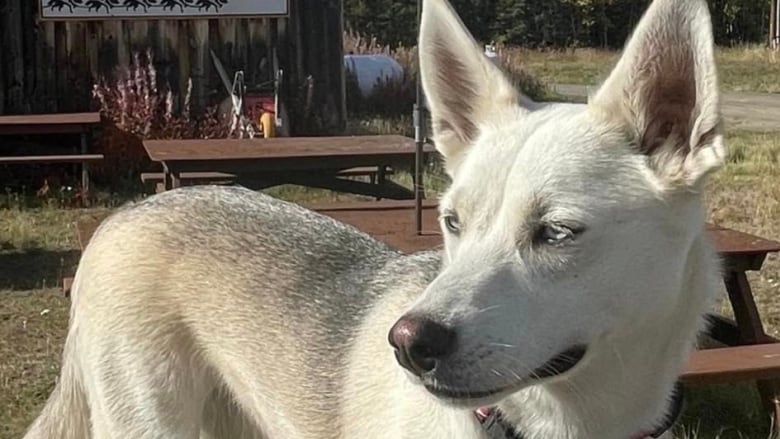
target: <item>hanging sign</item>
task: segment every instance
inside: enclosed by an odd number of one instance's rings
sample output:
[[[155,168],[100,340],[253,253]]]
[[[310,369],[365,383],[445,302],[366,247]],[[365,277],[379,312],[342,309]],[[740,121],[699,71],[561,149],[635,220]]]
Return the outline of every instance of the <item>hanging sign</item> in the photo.
[[[289,12],[288,0],[39,0],[40,6],[41,18],[45,20],[123,19],[169,19],[220,18],[264,16],[286,16]]]

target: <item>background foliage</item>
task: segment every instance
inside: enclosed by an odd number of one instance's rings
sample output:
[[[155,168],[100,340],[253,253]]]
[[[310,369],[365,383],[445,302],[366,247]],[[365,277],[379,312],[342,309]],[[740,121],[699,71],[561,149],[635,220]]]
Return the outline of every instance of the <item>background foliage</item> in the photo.
[[[634,26],[649,3],[649,0],[450,0],[476,38],[484,42],[492,41],[529,47],[594,47],[617,48],[622,46]],[[411,46],[415,44],[416,30],[416,0],[345,0],[345,19],[350,29],[361,34],[376,36],[380,44]],[[770,0],[709,0],[717,43],[723,45],[763,42],[768,32]]]

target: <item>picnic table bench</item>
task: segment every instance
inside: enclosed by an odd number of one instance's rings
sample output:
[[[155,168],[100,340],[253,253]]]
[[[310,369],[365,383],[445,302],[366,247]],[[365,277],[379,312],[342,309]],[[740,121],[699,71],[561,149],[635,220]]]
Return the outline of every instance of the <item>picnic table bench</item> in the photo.
[[[84,113],[41,114],[19,115],[10,115],[0,116],[0,135],[36,135],[77,134],[81,137],[79,147],[73,146],[71,154],[48,154],[0,156],[0,165],[25,165],[49,163],[81,163],[81,189],[83,194],[87,194],[89,190],[89,178],[88,163],[104,159],[102,154],[88,154],[90,136],[100,122],[100,115],[96,112],[86,112]]]
[[[180,174],[180,182],[182,186],[186,186],[196,184],[215,184],[220,185],[241,183],[238,175],[219,172],[184,172]],[[369,177],[370,184],[378,184],[385,177],[394,174],[394,170],[387,166],[379,165],[381,166],[369,166],[353,168],[338,172],[338,177]],[[155,193],[159,193],[165,191],[164,184],[165,176],[163,172],[146,172],[141,174],[140,178],[143,183],[151,183],[155,185]]]
[[[371,135],[364,136],[300,137],[286,137],[255,139],[169,140],[145,140],[143,144],[151,160],[163,165],[163,188],[167,190],[181,186],[186,177],[201,173],[213,173],[232,175],[238,183],[253,189],[259,189],[286,184],[291,184],[388,199],[414,199],[414,191],[385,178],[389,169],[396,170],[414,167],[415,145],[413,139],[397,135]],[[375,168],[375,178],[369,183],[344,178],[353,170]],[[429,155],[435,152],[434,146],[426,145],[423,153]]]
[[[775,420],[780,420],[780,386],[780,342],[765,333],[746,274],[747,271],[760,270],[768,253],[780,252],[780,243],[715,225],[708,225],[707,232],[724,263],[724,282],[735,316],[734,320],[710,313],[707,317],[710,322],[709,335],[727,347],[703,349],[694,352],[681,376],[682,381],[689,384],[707,384],[755,380],[763,402]],[[437,248],[442,245],[442,238],[437,220],[437,206],[434,200],[424,200],[422,204],[423,231],[419,235],[414,232],[414,204],[407,201],[362,202],[333,204],[305,204],[306,207],[356,227],[397,249],[406,253]],[[83,249],[99,224],[99,219],[91,218],[77,222],[79,244]],[[73,279],[65,278],[63,287],[69,287]]]

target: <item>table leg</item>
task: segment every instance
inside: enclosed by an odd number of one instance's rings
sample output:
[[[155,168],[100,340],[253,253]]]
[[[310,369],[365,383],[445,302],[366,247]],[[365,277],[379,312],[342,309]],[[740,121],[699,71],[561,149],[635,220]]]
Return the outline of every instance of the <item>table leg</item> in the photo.
[[[384,165],[379,165],[377,171],[376,177],[376,181],[375,183],[380,186],[381,186],[385,185],[386,179],[386,166]],[[376,199],[381,201],[381,197],[377,196]]]
[[[165,166],[164,165],[163,176],[163,188],[165,191],[170,190],[173,188],[173,184],[172,177],[170,170]]]
[[[735,319],[738,326],[743,344],[771,343],[775,341],[765,333],[746,273],[742,271],[729,271],[724,278],[725,286],[735,315]],[[765,407],[775,423],[780,421],[780,385],[775,381],[764,380],[757,382],[758,390]]]
[[[178,172],[172,172],[171,175],[172,184],[171,185],[173,189],[181,187],[181,182],[180,173]]]
[[[735,319],[740,331],[743,343],[748,344],[764,343],[774,341],[765,333],[746,273],[742,271],[729,271],[724,278],[725,286],[735,315]]]

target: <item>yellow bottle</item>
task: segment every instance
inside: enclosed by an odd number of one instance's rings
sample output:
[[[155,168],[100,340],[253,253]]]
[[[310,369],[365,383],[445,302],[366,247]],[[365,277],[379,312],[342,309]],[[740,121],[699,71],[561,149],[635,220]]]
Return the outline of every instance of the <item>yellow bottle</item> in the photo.
[[[274,118],[271,112],[264,111],[260,117],[260,123],[263,129],[264,138],[269,138],[275,136],[275,127]]]

